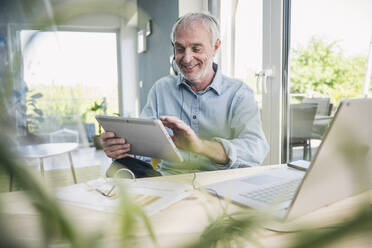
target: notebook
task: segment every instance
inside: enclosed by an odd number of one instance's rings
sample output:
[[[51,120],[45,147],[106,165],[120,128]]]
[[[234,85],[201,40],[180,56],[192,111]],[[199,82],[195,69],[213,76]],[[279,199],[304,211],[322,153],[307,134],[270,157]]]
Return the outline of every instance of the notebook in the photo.
[[[303,215],[321,207],[372,188],[372,99],[347,99],[341,102],[336,114],[332,121],[314,158],[306,171],[288,167],[270,170],[250,176],[221,182],[205,186],[207,190],[216,195],[231,199],[235,203],[253,208],[269,210],[274,215],[283,219],[292,219]]]
[[[73,185],[59,189],[56,194],[56,198],[60,201],[67,204],[109,213],[115,213],[120,214],[123,209],[120,209],[121,195],[120,186],[126,190],[127,196],[131,198],[132,202],[141,207],[150,216],[191,195],[191,186],[183,184],[153,180],[139,180],[123,179],[99,178],[94,180],[83,183]]]

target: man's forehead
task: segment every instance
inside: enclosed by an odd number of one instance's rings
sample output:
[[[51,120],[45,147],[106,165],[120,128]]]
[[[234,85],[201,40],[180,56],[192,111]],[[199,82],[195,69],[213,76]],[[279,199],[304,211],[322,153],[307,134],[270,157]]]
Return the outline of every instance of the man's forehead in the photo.
[[[206,38],[211,39],[211,35],[212,35],[208,27],[200,20],[195,20],[188,22],[184,23],[180,23],[175,32],[175,43],[176,43],[186,36],[189,38],[193,38],[198,39]],[[198,43],[201,44],[203,43],[195,41],[194,44]]]
[[[203,21],[198,19],[193,19],[195,20],[186,20],[180,23],[179,24],[177,28],[178,29],[182,29],[195,28],[195,27],[199,29],[202,27],[206,28],[206,27]]]
[[[203,46],[203,44],[201,43],[197,43],[199,42],[193,43],[183,44],[179,42],[176,41],[175,44],[175,46],[182,47],[186,45],[191,46]]]

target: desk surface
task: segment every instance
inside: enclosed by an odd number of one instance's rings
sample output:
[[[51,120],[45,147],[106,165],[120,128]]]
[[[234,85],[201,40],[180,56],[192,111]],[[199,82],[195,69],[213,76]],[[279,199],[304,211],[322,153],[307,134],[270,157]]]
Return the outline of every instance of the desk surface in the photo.
[[[226,202],[221,202],[214,196],[194,190],[192,195],[174,204],[168,208],[159,212],[150,218],[154,230],[158,239],[160,247],[177,247],[190,241],[197,238],[209,223],[209,217],[216,217],[222,213],[221,203],[225,206]],[[37,244],[40,240],[38,224],[39,224],[38,217],[28,201],[25,201],[23,192],[1,193],[0,196],[1,202],[5,205],[2,211],[2,216],[10,230],[16,233],[23,233],[18,238],[22,241]],[[78,228],[87,232],[101,230],[108,230],[110,236],[114,239],[118,237],[118,231],[113,223],[117,223],[117,215],[66,205],[65,204],[64,208]],[[331,225],[347,218],[361,198],[367,197],[364,195],[350,198],[323,208],[305,216],[299,219],[294,223],[289,223],[289,225],[298,224],[314,225],[314,226],[327,224]],[[189,174],[173,176],[167,176],[156,178],[158,180],[190,184],[194,181],[194,184],[201,186],[220,181],[258,173],[264,170],[274,169],[281,166],[264,166],[260,167],[198,173],[195,179],[193,174]],[[294,234],[288,233],[279,233],[263,228],[257,234],[258,239],[263,247],[287,247]],[[344,240],[341,247],[369,247],[372,242],[372,237],[358,237],[351,239],[351,245],[349,240]],[[142,227],[138,233],[142,238],[140,247],[152,247],[144,229]],[[229,206],[229,211],[233,212],[244,209],[233,204]],[[155,180],[147,178],[146,180]]]

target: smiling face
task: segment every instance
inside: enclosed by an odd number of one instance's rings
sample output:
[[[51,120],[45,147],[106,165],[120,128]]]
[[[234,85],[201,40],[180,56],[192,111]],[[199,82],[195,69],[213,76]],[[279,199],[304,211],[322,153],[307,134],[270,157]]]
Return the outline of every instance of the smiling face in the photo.
[[[206,86],[210,84],[213,79],[214,73],[212,66],[213,59],[220,45],[219,39],[216,44],[212,45],[211,36],[210,32],[201,21],[195,21],[186,26],[181,23],[177,28],[175,35],[175,43],[174,45],[176,62],[181,72],[187,80],[196,85]]]

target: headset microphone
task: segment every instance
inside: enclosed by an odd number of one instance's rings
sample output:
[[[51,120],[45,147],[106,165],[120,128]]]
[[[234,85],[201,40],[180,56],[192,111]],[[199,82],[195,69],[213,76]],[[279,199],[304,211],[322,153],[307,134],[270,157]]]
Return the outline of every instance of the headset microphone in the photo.
[[[171,69],[176,77],[179,73],[179,71],[175,61],[175,49],[174,44],[175,43],[171,42],[173,49],[173,54],[172,58],[170,58]]]

